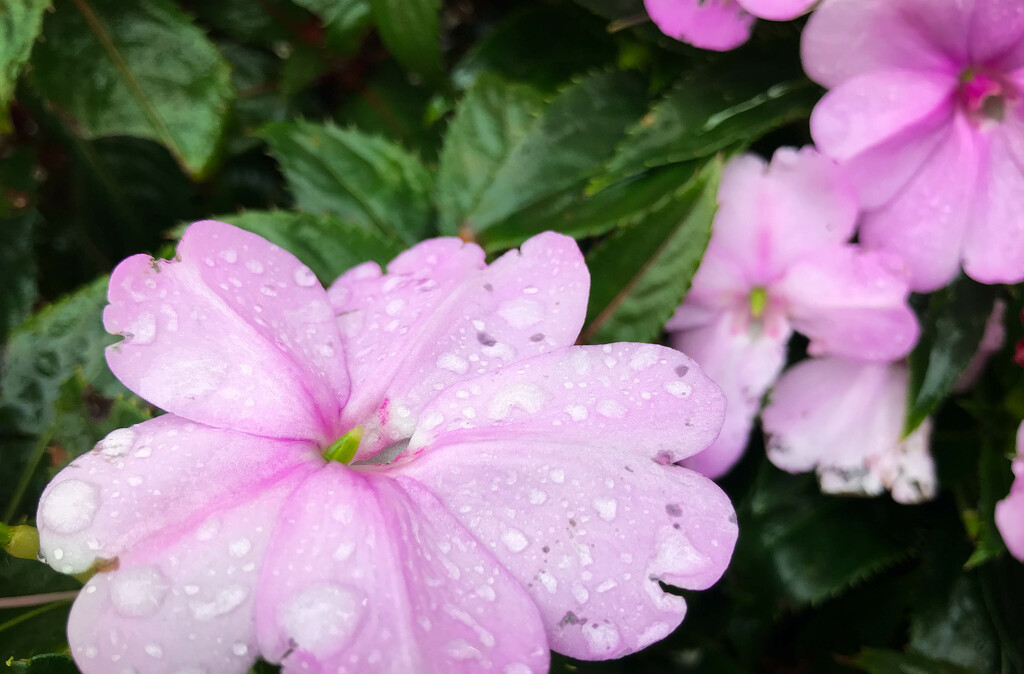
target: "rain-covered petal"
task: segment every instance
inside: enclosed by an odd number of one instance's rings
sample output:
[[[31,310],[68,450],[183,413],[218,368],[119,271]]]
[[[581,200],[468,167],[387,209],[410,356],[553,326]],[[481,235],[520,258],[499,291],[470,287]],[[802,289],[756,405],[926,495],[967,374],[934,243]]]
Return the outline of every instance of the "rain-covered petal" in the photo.
[[[722,51],[733,49],[744,43],[749,38],[754,18],[731,0],[644,0],[644,5],[651,19],[663,33],[672,38],[703,49]]]
[[[737,536],[736,518],[727,496],[707,478],[679,466],[660,463],[642,449],[649,426],[636,426],[630,443],[617,445],[550,444],[506,434],[489,441],[447,445],[424,454],[402,470],[427,485],[527,588],[541,612],[552,649],[570,656],[589,660],[614,658],[640,649],[668,635],[685,616],[686,600],[663,591],[658,581],[689,589],[705,589],[717,580],[728,565]]]
[[[481,252],[474,245],[469,252],[453,243],[427,243],[407,254],[424,260],[420,247],[434,244],[435,263],[426,258],[424,264],[401,263],[391,274],[359,283],[338,280],[350,289],[346,296],[336,283],[331,289],[346,345],[346,352],[355,372],[352,395],[342,416],[347,425],[362,424],[368,429],[358,458],[366,459],[390,444],[410,437],[424,405],[441,391],[461,379],[515,365],[522,360],[573,344],[584,321],[590,278],[576,243],[571,238],[548,232],[526,241],[520,250],[507,253],[486,268],[478,271]],[[434,276],[444,277],[433,285]]]
[[[1024,66],[1024,6],[1017,0],[976,0],[970,28],[968,48],[972,62],[982,64],[1002,71],[1013,70]]]
[[[875,495],[889,488],[901,502],[916,502],[932,498],[936,490],[935,466],[927,452],[928,425],[924,425],[906,440],[902,439],[907,387],[907,371],[903,365],[863,363],[835,358],[805,360],[786,371],[773,389],[762,415],[762,422],[767,438],[768,458],[781,469],[795,473],[816,470],[823,491],[831,493],[854,493]]]
[[[892,253],[877,251],[864,251],[853,245],[826,249],[792,266],[780,283],[772,288],[786,299],[789,317],[794,329],[811,339],[808,351],[813,355],[830,355],[859,360],[887,361],[905,357],[915,345],[919,332],[916,316],[908,303],[909,294],[908,273],[901,259]]]
[[[784,21],[796,18],[810,10],[819,0],[738,0],[741,7],[749,13],[759,18],[776,21]]]
[[[81,573],[98,563],[114,560],[144,539],[249,498],[285,473],[308,461],[315,449],[308,443],[251,436],[196,424],[172,415],[164,415],[131,427],[115,430],[60,472],[47,487],[40,500],[37,519],[40,536],[40,552],[53,567],[64,573]]]
[[[222,504],[218,510],[201,509],[186,521],[143,540],[121,555],[116,566],[93,576],[76,599],[68,622],[68,639],[75,662],[84,674],[143,672],[147,674],[175,674],[190,673],[245,674],[259,655],[256,639],[255,601],[259,590],[257,581],[276,517],[286,499],[313,465],[298,467],[280,478]]]
[[[261,574],[256,623],[261,651],[267,660],[284,663],[284,672],[378,673],[417,674],[493,671],[520,674],[547,672],[549,653],[538,611],[518,581],[423,487],[412,480],[359,473],[338,464],[330,464],[306,479],[284,508]]]
[[[711,478],[717,478],[729,471],[740,458],[747,445],[754,420],[760,408],[763,395],[776,380],[785,363],[787,345],[791,333],[788,327],[784,330],[765,331],[759,325],[741,321],[734,314],[726,313],[710,325],[695,329],[670,333],[672,346],[690,355],[711,379],[722,388],[727,400],[725,419],[721,433],[708,448],[683,461],[683,465]]]
[[[860,230],[860,240],[866,247],[890,250],[898,254],[911,270],[911,289],[921,292],[932,291],[946,284],[956,275],[960,265],[960,254],[975,197],[978,159],[973,132],[964,119],[958,117],[948,131],[945,138],[915,176],[898,195],[885,205],[864,215]]]
[[[1006,498],[996,504],[995,509],[995,522],[1006,546],[1017,559],[1024,562],[1024,424],[1020,425],[1017,434],[1017,455],[1012,464],[1013,471],[1015,478],[1010,492]]]
[[[827,87],[833,87],[852,77],[881,69],[897,68],[957,74],[967,60],[967,34],[973,2],[937,2],[933,0],[826,0],[811,16],[802,34],[801,52],[804,69],[812,79]]]
[[[337,328],[325,292],[312,272],[289,253],[255,235],[223,223],[204,220],[187,228],[172,262],[137,255],[124,260],[112,273],[103,323],[108,331],[125,335],[125,340],[108,348],[106,357],[112,371],[124,384],[152,404],[196,422],[268,436],[328,441],[339,429],[332,426],[348,393],[348,381]]]
[[[724,171],[718,198],[720,207],[713,224],[712,237],[706,256],[694,280],[693,299],[711,305],[710,295],[734,291],[737,284],[732,279],[742,275],[747,290],[754,286],[767,284],[778,276],[796,259],[822,247],[843,243],[853,234],[858,206],[852,186],[836,164],[813,149],[779,148],[769,165],[755,155],[744,155],[729,162]],[[727,276],[717,266],[730,266],[736,270]]]
[[[578,346],[539,356],[493,373],[466,380],[442,392],[426,407],[410,445],[410,454],[435,451],[440,445],[510,438],[541,444],[575,444],[586,450],[598,446],[665,463],[673,463],[704,449],[717,435],[721,427],[725,404],[722,392],[692,360],[678,351],[651,344],[618,343],[599,346]]]

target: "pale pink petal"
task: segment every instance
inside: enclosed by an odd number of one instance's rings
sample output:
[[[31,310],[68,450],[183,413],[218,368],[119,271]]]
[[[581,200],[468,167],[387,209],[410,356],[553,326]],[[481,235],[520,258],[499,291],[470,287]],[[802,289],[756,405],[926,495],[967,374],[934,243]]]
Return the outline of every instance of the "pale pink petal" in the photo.
[[[804,14],[810,10],[813,5],[817,4],[819,0],[739,0],[740,6],[749,13],[759,18],[776,21],[784,21],[793,19]]]
[[[705,327],[670,334],[672,346],[690,355],[711,379],[723,389],[727,402],[725,421],[719,437],[706,449],[683,461],[683,465],[711,478],[717,478],[729,471],[739,459],[747,445],[753,422],[760,408],[762,397],[776,379],[784,366],[790,330],[766,332],[757,325],[750,325],[735,314],[724,314],[714,323]]]
[[[824,154],[841,161],[849,160],[897,135],[932,127],[939,121],[945,122],[951,119],[957,82],[954,76],[891,69],[871,72],[849,79],[827,93],[815,107],[811,119],[811,132],[816,144]]]
[[[1024,279],[1024,220],[1021,215],[1024,211],[1024,170],[1013,154],[1007,134],[1019,131],[1019,127],[997,126],[981,139],[980,148],[982,155],[980,162],[979,191],[970,217],[970,223],[965,238],[963,257],[963,269],[972,278],[983,283],[1017,283]]]
[[[119,556],[116,568],[97,573],[86,585],[74,603],[69,619],[68,636],[74,660],[84,674],[143,672],[147,674],[181,674],[185,672],[246,673],[259,655],[256,639],[255,603],[261,566],[272,532],[272,526],[285,500],[312,466],[298,468],[277,481],[228,499],[219,510],[198,512],[180,525],[143,540]],[[195,482],[198,489],[208,478]]]
[[[525,359],[573,344],[583,324],[590,279],[576,243],[570,238],[549,232],[529,239],[519,251],[510,251],[485,269],[477,270],[481,253],[474,245],[469,253],[451,243],[421,244],[414,254],[417,260],[425,257],[419,249],[429,244],[449,251],[434,249],[436,263],[417,264],[399,262],[394,273],[353,285],[344,302],[335,302],[346,344],[346,352],[355,372],[352,396],[342,416],[346,426],[361,424],[367,428],[358,458],[365,459],[393,443],[410,437],[424,405],[441,391],[461,379],[515,365]]]
[[[257,236],[222,223],[206,221],[189,226],[179,245],[177,259],[168,262],[139,255],[124,260],[112,273],[103,323],[109,332],[125,334],[125,340],[107,349],[107,361],[115,375],[128,387],[153,404],[184,417],[207,424],[266,436],[328,440],[338,431],[329,422],[337,417],[347,394],[348,384],[338,331],[324,291],[311,271],[288,253]]]
[[[308,478],[284,508],[261,574],[256,623],[261,652],[267,660],[284,663],[284,672],[395,673],[547,672],[549,653],[537,608],[515,578],[422,486],[411,480],[357,472],[338,464],[329,464]]]
[[[976,193],[977,155],[973,133],[965,120],[957,118],[942,143],[925,163],[918,174],[886,206],[865,213],[860,232],[861,241],[866,247],[890,250],[900,255],[911,271],[911,289],[921,292],[932,291],[946,284],[958,273],[961,248]]]
[[[995,511],[995,520],[998,530],[1011,554],[1024,563],[1024,423],[1018,428],[1017,439],[1017,456],[1014,460],[1012,466],[1015,478],[1010,492],[1006,498],[996,504]]]
[[[834,162],[808,147],[803,149],[783,148],[777,150],[770,165],[752,155],[744,155],[729,162],[724,171],[718,199],[720,207],[714,221],[712,237],[706,256],[694,280],[694,297],[706,303],[711,301],[704,298],[713,292],[723,293],[734,290],[737,283],[731,279],[742,273],[745,277],[747,290],[757,285],[765,285],[777,277],[796,259],[818,248],[844,242],[854,233],[858,205],[853,189],[841,170]],[[714,267],[726,265],[733,269],[727,277]]]
[[[892,253],[864,251],[853,244],[821,251],[792,266],[782,281],[772,288],[772,292],[778,292],[787,302],[789,316],[794,329],[810,338],[809,353],[813,355],[830,355],[860,360],[887,361],[905,357],[915,345],[919,332],[916,316],[908,304],[908,273],[901,259]]]
[[[998,70],[1006,71],[1024,66],[1024,6],[1017,0],[975,0],[973,15],[970,26],[969,49],[972,63],[983,64]]]
[[[935,464],[929,449],[932,423],[930,417],[896,446],[895,450],[874,455],[868,458],[868,465],[871,473],[877,475],[896,502],[904,504],[914,504],[933,499],[937,491],[937,478]]]
[[[747,41],[755,18],[745,12],[731,0],[644,0],[645,7],[652,20],[665,35],[703,49],[722,51],[733,49]]]
[[[704,449],[719,433],[726,403],[721,391],[690,358],[674,350],[651,344],[617,343],[600,346],[577,346],[533,358],[496,372],[466,380],[444,391],[427,405],[409,447],[409,458],[422,450],[428,453],[440,445],[481,441],[499,441],[512,437],[523,442],[577,444],[585,451],[595,447],[613,448],[624,457],[673,463]]]
[[[969,12],[974,3],[940,2],[933,0],[827,0],[811,15],[802,35],[801,51],[804,68],[811,78],[826,87],[833,87],[855,76],[882,69],[896,68],[939,72],[956,75],[967,63],[966,28],[970,23]]]
[[[137,425],[112,432],[91,451],[77,458],[51,481],[41,497],[37,520],[40,537],[40,552],[53,567],[64,573],[82,573],[97,563],[117,558],[147,537],[243,501],[316,454],[309,443],[263,438],[199,425],[168,414]]]
[[[644,446],[648,431],[660,430],[653,426],[636,425],[630,442],[616,445],[557,444],[504,434],[493,440],[441,446],[401,469],[430,488],[479,540],[483,541],[528,590],[540,609],[552,649],[572,657],[594,660],[618,657],[638,650],[666,636],[681,622],[687,606],[683,598],[663,592],[658,581],[689,589],[704,589],[716,582],[728,565],[737,537],[735,515],[727,496],[707,478],[681,467],[652,460]]]

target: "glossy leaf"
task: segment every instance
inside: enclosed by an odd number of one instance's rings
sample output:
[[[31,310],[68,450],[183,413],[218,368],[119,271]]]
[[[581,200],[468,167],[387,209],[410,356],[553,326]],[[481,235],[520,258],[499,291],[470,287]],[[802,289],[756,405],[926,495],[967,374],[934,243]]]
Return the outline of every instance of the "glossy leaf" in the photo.
[[[430,197],[432,178],[418,158],[392,142],[354,130],[306,122],[269,124],[260,134],[270,145],[273,155],[280,163],[297,205],[302,210],[316,214],[329,214],[385,237],[412,243],[428,235],[432,225]]]
[[[682,301],[699,264],[710,237],[712,220],[717,207],[716,197],[723,162],[715,158],[659,205],[630,226],[618,231],[593,249],[587,256],[587,263],[592,275],[591,297],[586,324],[580,336],[580,343],[602,343],[616,341],[649,341],[657,338],[666,322]]]
[[[37,296],[35,260],[33,252],[33,238],[40,215],[32,209],[10,218],[0,218],[0,287],[3,291],[0,295],[0,345],[4,342],[7,334],[27,316]]]
[[[516,86],[512,92],[491,80],[479,84],[480,91],[466,100],[458,112],[447,137],[441,159],[442,187],[439,195],[443,216],[442,232],[449,233],[463,230],[474,236],[530,206],[559,193],[580,185],[610,156],[626,127],[642,113],[644,102],[642,84],[638,77],[622,72],[593,74],[564,89],[527,125],[527,117],[532,109],[529,94]],[[504,104],[514,110],[506,122]],[[472,199],[453,196],[471,193]]]
[[[296,0],[297,4],[316,14],[321,19],[325,32],[326,42],[334,51],[346,54],[354,50],[358,45],[358,41],[369,26],[371,21],[370,7],[368,0]]]
[[[910,375],[907,412],[904,431],[907,435],[941,404],[976,351],[984,333],[986,321],[991,313],[996,291],[994,286],[983,285],[961,276],[957,281],[929,297],[927,309],[921,319],[922,332],[919,342],[909,359]]]
[[[395,57],[405,68],[427,76],[437,76],[441,69],[440,38],[440,0],[369,0],[372,17],[384,44]]]
[[[61,3],[44,23],[44,38],[33,53],[33,81],[40,94],[73,120],[74,126],[87,138],[115,135],[131,135],[156,140],[165,145],[192,175],[205,176],[213,164],[234,95],[230,83],[230,67],[203,33],[177,6],[165,0],[143,0],[127,3],[111,0],[73,0]]]
[[[13,97],[16,83],[21,70],[29,58],[34,43],[42,28],[44,12],[53,0],[5,0],[0,7],[0,62],[0,133],[9,131],[9,122],[7,116],[7,109]]]

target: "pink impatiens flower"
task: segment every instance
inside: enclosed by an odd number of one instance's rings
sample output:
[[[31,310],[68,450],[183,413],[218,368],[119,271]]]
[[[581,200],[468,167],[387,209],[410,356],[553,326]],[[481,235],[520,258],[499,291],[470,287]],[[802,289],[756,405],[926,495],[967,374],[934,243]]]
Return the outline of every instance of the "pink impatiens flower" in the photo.
[[[1024,5],[1019,0],[830,0],[811,17],[803,34],[802,57],[808,75],[831,90],[813,110],[811,132],[820,151],[844,163],[857,183],[866,214],[860,232],[862,243],[898,252],[911,269],[913,289],[928,292],[949,283],[962,265],[968,275],[984,284],[1024,281],[1024,231],[1020,217],[1024,201]]]
[[[748,41],[755,17],[777,21],[791,20],[807,12],[819,0],[644,0],[645,7],[652,20],[663,33],[673,38],[703,49],[722,51],[733,49]]]
[[[777,151],[770,165],[754,155],[739,156],[726,166],[719,191],[719,209],[713,225],[711,241],[686,300],[667,326],[673,346],[691,355],[725,391],[728,403],[725,425],[716,442],[683,464],[713,478],[727,472],[741,456],[762,398],[785,365],[787,343],[794,329],[809,337],[811,355],[829,354],[870,361],[885,361],[904,356],[914,346],[918,333],[916,318],[906,302],[909,292],[900,261],[889,254],[866,252],[846,243],[853,231],[858,209],[852,191],[834,163],[810,149],[796,150],[784,148]]]
[[[792,473],[816,471],[823,492],[830,493],[876,495],[887,489],[898,503],[916,503],[933,498],[936,491],[935,466],[929,451],[930,421],[926,421],[906,438],[902,437],[908,382],[907,368],[901,363],[860,363],[838,358],[807,359],[786,371],[774,387],[762,415],[762,421],[766,435],[768,458],[778,467]]]
[[[1017,455],[1012,464],[1013,471],[1015,478],[1009,495],[995,505],[995,520],[998,530],[1011,554],[1020,561],[1024,562],[1024,422],[1018,427],[1016,444]]]
[[[718,433],[725,405],[721,392],[688,357],[655,345],[572,346],[584,317],[590,277],[573,240],[543,233],[487,266],[482,249],[455,239],[428,240],[394,259],[385,275],[373,264],[353,268],[325,292],[308,268],[265,240],[222,223],[200,222],[187,229],[173,262],[140,255],[125,260],[112,274],[104,325],[126,339],[107,350],[109,367],[127,386],[169,414],[111,434],[57,475],[42,497],[38,514],[41,552],[52,566],[68,574],[98,569],[73,605],[68,630],[72,654],[85,674],[119,671],[245,673],[258,656],[283,665],[286,672],[538,672],[547,670],[550,647],[577,658],[604,659],[638,650],[673,631],[685,614],[684,599],[664,592],[658,581],[693,589],[707,588],[724,572],[737,538],[735,515],[727,497],[708,479],[672,464],[704,448]]]

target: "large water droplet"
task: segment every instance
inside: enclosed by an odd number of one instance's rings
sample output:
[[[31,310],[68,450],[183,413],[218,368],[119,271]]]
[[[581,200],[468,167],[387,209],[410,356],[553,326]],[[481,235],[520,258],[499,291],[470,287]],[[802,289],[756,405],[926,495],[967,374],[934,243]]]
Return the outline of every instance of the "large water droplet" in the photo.
[[[46,528],[59,534],[71,534],[82,530],[92,522],[99,507],[99,490],[94,484],[72,479],[59,484],[43,499],[40,510],[40,516]]]
[[[169,588],[169,581],[156,566],[144,565],[117,571],[111,580],[109,588],[111,600],[117,612],[126,617],[146,617],[154,614],[162,604]]]
[[[239,607],[249,596],[248,589],[240,585],[232,585],[218,591],[213,600],[208,602],[197,600],[189,601],[189,607],[193,616],[199,621],[207,621],[230,612]]]
[[[360,623],[363,607],[359,596],[347,588],[333,584],[318,584],[306,588],[283,606],[279,614],[279,621],[284,631],[297,647],[322,660],[342,650],[350,641]]]

